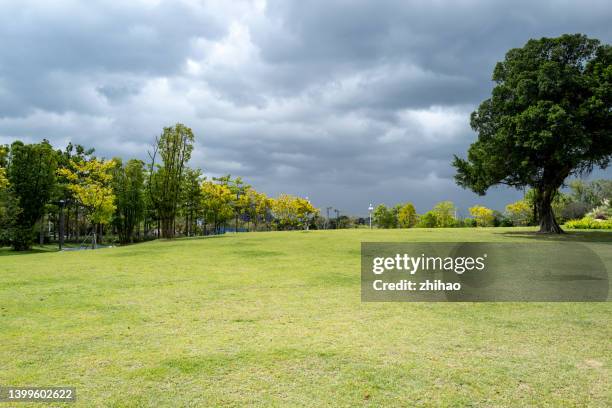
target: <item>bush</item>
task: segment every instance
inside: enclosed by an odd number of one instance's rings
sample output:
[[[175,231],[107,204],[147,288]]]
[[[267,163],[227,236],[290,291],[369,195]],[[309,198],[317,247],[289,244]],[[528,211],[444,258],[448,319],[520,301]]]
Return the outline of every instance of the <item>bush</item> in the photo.
[[[438,219],[436,215],[433,211],[430,211],[420,216],[417,225],[417,227],[424,228],[434,228],[436,227],[438,223]]]
[[[612,220],[601,220],[588,217],[584,217],[581,219],[571,220],[567,222],[564,226],[569,229],[612,229]]]
[[[612,219],[612,207],[608,200],[604,200],[601,206],[596,207],[587,214],[587,217],[595,219],[603,220],[607,220]]]
[[[463,225],[466,227],[476,227],[477,225],[476,220],[471,218],[465,218],[463,221]]]

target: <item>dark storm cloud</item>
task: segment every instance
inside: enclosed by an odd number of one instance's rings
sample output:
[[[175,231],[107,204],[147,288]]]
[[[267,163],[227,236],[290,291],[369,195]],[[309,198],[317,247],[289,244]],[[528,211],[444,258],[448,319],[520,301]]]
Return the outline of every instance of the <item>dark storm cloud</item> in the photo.
[[[475,136],[469,127],[469,113],[490,93],[492,68],[509,48],[522,46],[528,39],[579,31],[610,43],[612,11],[607,2],[379,1],[174,1],[143,0],[132,2],[97,1],[17,2],[0,4],[0,143],[17,138],[33,141],[46,137],[59,146],[70,140],[94,147],[104,156],[135,156],[145,159],[147,147],[164,126],[180,121],[192,127],[198,139],[192,162],[212,175],[232,173],[273,195],[281,191],[309,196],[320,207],[332,205],[348,212],[363,214],[369,203],[413,200],[421,212],[442,199],[453,199],[463,208],[478,202],[498,208],[521,193],[496,188],[485,199],[458,188],[452,180],[451,155],[463,153]]]

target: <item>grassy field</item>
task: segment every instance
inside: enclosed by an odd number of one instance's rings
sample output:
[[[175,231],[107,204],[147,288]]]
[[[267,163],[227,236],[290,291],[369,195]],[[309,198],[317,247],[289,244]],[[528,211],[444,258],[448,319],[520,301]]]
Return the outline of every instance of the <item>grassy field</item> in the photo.
[[[513,241],[556,240],[585,242],[610,264],[612,260],[612,232],[575,232],[563,237],[542,237],[523,229],[373,230],[249,233],[208,238],[162,241],[94,251],[18,253],[0,249],[0,385],[77,386],[77,407],[195,406],[385,406],[609,406],[612,402],[610,368],[612,361],[612,303],[361,303],[360,298],[360,241]]]

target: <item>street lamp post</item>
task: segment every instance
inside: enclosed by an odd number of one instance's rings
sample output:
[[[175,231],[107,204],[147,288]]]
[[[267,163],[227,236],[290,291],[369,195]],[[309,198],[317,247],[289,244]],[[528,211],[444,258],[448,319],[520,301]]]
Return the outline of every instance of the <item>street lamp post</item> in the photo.
[[[64,211],[65,200],[61,199],[63,200],[59,200],[60,207],[59,222],[59,249],[61,252],[64,242]]]
[[[369,227],[371,230],[372,226],[372,212],[374,209],[372,204],[370,203],[368,208],[369,214]]]

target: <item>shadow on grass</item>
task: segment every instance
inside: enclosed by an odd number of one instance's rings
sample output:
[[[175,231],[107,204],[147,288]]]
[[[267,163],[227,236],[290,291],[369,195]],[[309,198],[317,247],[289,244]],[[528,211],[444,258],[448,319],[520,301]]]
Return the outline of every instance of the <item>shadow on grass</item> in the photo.
[[[565,234],[545,234],[528,231],[509,231],[499,232],[500,235],[509,237],[531,239],[543,242],[612,242],[612,232],[604,231],[567,231],[566,229]]]
[[[45,253],[58,252],[57,246],[53,248],[51,247],[33,248],[29,250],[23,251],[16,251],[9,247],[0,247],[0,257],[5,256],[16,256],[21,255],[40,254]]]

